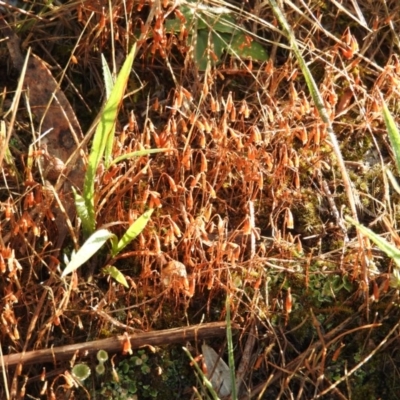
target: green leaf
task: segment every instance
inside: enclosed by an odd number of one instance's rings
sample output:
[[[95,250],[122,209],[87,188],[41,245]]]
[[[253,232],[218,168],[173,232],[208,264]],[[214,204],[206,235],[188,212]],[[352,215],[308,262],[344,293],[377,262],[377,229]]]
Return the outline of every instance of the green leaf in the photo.
[[[215,18],[214,23],[210,25],[216,31],[222,33],[227,33],[232,34],[238,29],[237,24],[237,23],[234,17],[228,14],[222,14],[222,15]]]
[[[400,174],[400,134],[396,124],[385,102],[382,97],[383,115],[388,133],[389,138],[394,152],[397,169]]]
[[[195,38],[194,53],[194,60],[199,70],[203,71],[206,70],[208,62],[216,62],[208,57],[207,50],[209,45],[218,59],[220,59],[224,49],[228,49],[229,52],[237,57],[244,58],[251,58],[256,61],[263,62],[269,59],[266,51],[262,45],[250,39],[250,35],[244,33],[239,26],[235,17],[229,14],[229,10],[222,7],[215,7],[203,5],[193,4],[193,7],[183,7],[179,9],[187,21],[183,22],[178,18],[165,21],[165,27],[167,32],[179,32],[184,24],[187,30],[193,34],[189,35],[189,40]]]
[[[86,203],[84,199],[80,194],[76,192],[75,188],[72,187],[74,197],[75,201],[75,205],[77,212],[78,216],[82,222],[83,228],[86,231],[90,231],[90,229],[94,222],[90,220],[88,209]]]
[[[61,278],[62,278],[71,273],[81,266],[99,250],[103,245],[106,241],[115,235],[106,229],[100,229],[91,235],[77,252],[73,254],[70,261],[62,273]]]
[[[231,44],[228,48],[228,53],[232,54],[241,58],[250,59],[250,58],[255,61],[262,62],[268,60],[268,56],[266,51],[264,47],[259,43],[253,40],[250,35],[240,32],[234,36]]]
[[[228,33],[232,35],[238,29],[237,24],[235,20],[231,15],[227,14],[212,15],[212,14],[197,13],[198,17],[198,24],[197,29],[206,29],[223,33]]]
[[[145,156],[151,154],[163,152],[167,151],[171,151],[171,149],[162,148],[160,149],[149,149],[141,150],[129,153],[127,153],[115,158],[110,164],[110,166],[111,166],[127,159],[128,159],[141,156]]]
[[[189,7],[185,6],[180,6],[179,10],[183,15],[186,21],[182,24],[182,22],[179,18],[167,19],[165,22],[165,29],[168,33],[175,32],[173,33],[180,32],[182,25],[183,25],[184,25],[187,29],[191,27],[194,16],[193,9]]]
[[[196,65],[200,71],[204,71],[207,69],[207,65],[210,60],[209,59],[207,50],[209,33],[205,30],[199,30],[196,35],[195,45],[194,52],[194,60]]]
[[[232,37],[232,35],[225,33],[209,32],[205,30],[201,30],[197,32],[194,55],[194,60],[199,70],[202,71],[206,70],[208,62],[216,63],[213,59],[209,57],[207,50],[210,43],[211,46],[211,48],[216,57],[220,60],[225,49],[233,56],[245,59],[251,59],[258,62],[263,62],[268,60],[268,54],[261,44],[252,40],[249,36],[241,32]],[[209,34],[210,36],[210,42],[209,41]]]
[[[140,216],[128,229],[115,247],[112,248],[112,256],[114,257],[119,253],[131,242],[141,233],[147,224],[154,210],[155,209],[149,209]]]
[[[105,165],[108,166],[111,161],[111,156],[114,139],[115,125],[120,105],[121,105],[135,55],[136,45],[134,45],[131,50],[118,76],[109,98],[106,103],[102,112],[101,117],[94,136],[91,152],[89,158],[87,171],[85,177],[83,193],[83,197],[85,201],[88,212],[88,219],[91,225],[83,228],[86,235],[93,233],[95,229],[95,216],[94,193],[95,180],[97,168],[105,155]]]
[[[114,142],[115,125],[117,118],[118,112],[121,105],[131,71],[136,51],[136,44],[134,44],[119,73],[108,100],[104,112],[104,120],[100,122],[100,126],[103,121],[106,128],[106,133],[108,130],[105,152],[105,163],[106,169],[111,159]]]
[[[106,93],[106,97],[108,100],[110,96],[114,85],[114,81],[110,70],[107,62],[103,54],[101,54],[102,67],[103,71],[104,81]]]
[[[175,32],[173,33],[180,32],[182,26],[182,22],[177,18],[173,18],[175,19],[169,19],[165,21],[165,28],[166,32],[170,33]]]
[[[180,32],[183,25],[190,31],[190,30],[194,29],[195,21],[196,19],[197,24],[196,30],[203,30],[205,29],[212,30],[223,33],[234,33],[237,28],[235,19],[231,14],[220,12],[218,8],[208,7],[203,5],[201,9],[195,7],[189,7],[183,6],[179,9],[185,19],[184,23],[178,18],[169,19],[165,21],[165,28],[168,33],[175,32],[173,33]]]
[[[228,47],[229,42],[231,39],[231,35],[227,34],[217,34],[213,32],[212,35],[212,39],[213,47],[212,49],[215,55],[218,59],[220,61],[224,50]]]
[[[392,275],[391,273],[390,282],[390,286],[394,288],[399,289],[400,287],[400,270],[396,268],[395,270],[394,268]]]
[[[112,277],[113,279],[121,284],[127,288],[129,288],[128,282],[127,281],[124,275],[114,266],[107,266],[102,269],[102,271],[103,273]]]
[[[389,257],[393,259],[399,269],[400,267],[400,250],[395,246],[390,243],[369,229],[358,223],[355,220],[348,216],[346,216],[346,220],[354,225],[366,236],[371,240]]]

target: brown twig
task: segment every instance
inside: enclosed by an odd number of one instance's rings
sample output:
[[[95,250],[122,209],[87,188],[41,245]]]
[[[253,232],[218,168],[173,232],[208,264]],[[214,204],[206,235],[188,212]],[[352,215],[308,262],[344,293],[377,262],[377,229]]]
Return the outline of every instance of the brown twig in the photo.
[[[37,364],[49,362],[67,360],[71,358],[78,352],[80,357],[85,357],[101,349],[111,353],[121,352],[123,343],[126,339],[126,334],[104,339],[47,349],[36,350],[24,353],[20,353],[4,356],[4,366],[10,367],[20,363],[26,365],[35,363]],[[153,332],[140,333],[128,335],[132,348],[139,348],[145,345],[157,346],[196,340],[202,340],[225,335],[226,322],[216,322],[181,328],[175,328],[161,331]]]

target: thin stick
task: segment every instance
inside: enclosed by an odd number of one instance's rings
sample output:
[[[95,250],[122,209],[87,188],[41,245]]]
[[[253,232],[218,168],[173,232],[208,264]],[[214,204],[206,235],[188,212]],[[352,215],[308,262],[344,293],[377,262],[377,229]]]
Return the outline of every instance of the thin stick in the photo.
[[[10,395],[8,387],[7,377],[5,367],[4,357],[3,356],[1,342],[0,343],[0,356],[2,372],[4,385],[4,388],[6,395],[7,400],[11,399],[10,398]]]
[[[36,350],[24,353],[13,354],[4,356],[4,366],[9,367],[21,363],[24,365],[50,362],[68,360],[72,358],[77,351],[80,357],[86,357],[101,349],[111,353],[118,353],[122,351],[124,341],[126,340],[126,335],[120,335],[110,338],[47,349]],[[196,340],[201,340],[214,337],[225,336],[226,332],[226,321],[196,325],[188,327],[171,329],[153,332],[139,333],[128,335],[132,348],[136,349],[146,345],[157,346]],[[238,328],[235,324],[233,327]]]

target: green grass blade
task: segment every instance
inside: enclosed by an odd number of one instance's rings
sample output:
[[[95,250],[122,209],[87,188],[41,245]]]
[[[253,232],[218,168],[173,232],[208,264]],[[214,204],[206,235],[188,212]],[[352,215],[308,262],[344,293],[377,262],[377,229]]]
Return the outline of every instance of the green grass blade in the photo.
[[[101,58],[103,73],[105,87],[106,93],[106,98],[109,99],[114,85],[114,81],[110,70],[106,60],[103,54],[101,54]]]
[[[400,268],[400,250],[395,246],[369,229],[358,223],[355,220],[348,216],[346,216],[346,220],[354,225],[366,236],[371,240],[389,257],[393,259],[397,266]]]
[[[132,66],[136,48],[134,44],[117,78],[117,80],[105,105],[98,125],[94,137],[91,152],[89,158],[87,171],[85,177],[83,195],[86,205],[88,214],[89,226],[84,227],[84,232],[87,236],[95,231],[95,226],[94,183],[98,166],[105,155],[105,165],[109,165],[114,138],[115,125],[120,105],[122,101],[129,76]]]
[[[304,75],[308,88],[315,104],[318,110],[323,121],[330,126],[330,120],[325,108],[324,104],[323,99],[318,89],[318,87],[304,59],[298,46],[294,35],[285,17],[281,11],[275,0],[269,0],[274,13],[282,27],[293,51]]]
[[[110,130],[107,135],[107,139],[105,153],[105,165],[107,169],[110,162],[111,162],[112,152],[114,141],[115,125],[119,109],[123,99],[135,56],[136,48],[136,43],[132,48],[121,69],[106,105],[105,115],[105,123],[107,123]]]
[[[107,266],[102,269],[102,271],[103,273],[108,275],[112,277],[113,279],[121,284],[127,288],[129,288],[128,282],[127,281],[124,275],[114,266]]]
[[[184,346],[183,349],[188,356],[196,370],[199,375],[202,379],[205,387],[209,390],[209,392],[214,400],[219,400],[219,398],[216,392],[211,383],[208,379],[204,374],[198,364],[193,358],[189,351]]]
[[[386,166],[385,171],[387,176],[389,180],[392,185],[394,190],[399,194],[400,194],[400,186],[397,182],[397,180],[396,178],[390,170]]]
[[[75,202],[75,206],[77,211],[78,216],[80,219],[82,223],[83,229],[85,232],[89,232],[91,228],[91,221],[89,215],[87,206],[85,201],[83,197],[78,193],[76,191],[74,187],[72,187]]]
[[[154,210],[155,209],[149,209],[140,216],[128,229],[115,247],[113,245],[112,254],[113,257],[120,253],[123,249],[139,235],[143,230],[147,224]]]
[[[276,0],[268,0],[276,17],[281,25],[286,36],[299,64],[305,79],[306,83],[319,114],[322,120],[326,125],[326,128],[332,148],[337,160],[344,184],[347,196],[350,206],[352,212],[353,218],[357,219],[357,214],[356,199],[352,188],[352,184],[342,156],[339,144],[331,123],[330,118],[324,104],[322,96],[315,81],[297,44],[296,39],[285,17],[277,4]]]
[[[71,273],[81,266],[99,250],[104,244],[108,240],[115,235],[106,229],[100,229],[91,235],[77,252],[73,254],[70,261],[63,272],[61,276],[62,278]]]
[[[398,172],[400,173],[400,134],[396,124],[385,102],[382,98],[383,114],[384,120],[387,128],[388,134],[390,141],[395,157],[396,164]]]
[[[9,143],[7,139],[7,131],[6,124],[4,120],[0,120],[0,149],[4,149],[4,159],[9,166],[10,166],[12,171],[15,176],[19,176],[20,174],[15,164],[14,159],[10,150]]]
[[[159,152],[171,151],[171,149],[162,148],[160,149],[150,149],[140,150],[133,152],[124,154],[112,160],[110,164],[110,166],[114,165],[124,160],[136,157],[145,156],[150,154],[161,153]]]
[[[226,299],[226,311],[227,333],[228,356],[229,367],[231,378],[231,400],[237,400],[236,385],[236,380],[235,375],[236,373],[234,357],[234,349],[232,335],[231,322],[230,307],[229,294]]]

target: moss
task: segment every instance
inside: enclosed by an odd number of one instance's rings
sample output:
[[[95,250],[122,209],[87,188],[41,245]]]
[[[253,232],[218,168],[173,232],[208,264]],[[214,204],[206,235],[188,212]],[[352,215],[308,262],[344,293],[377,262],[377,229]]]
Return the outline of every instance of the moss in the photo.
[[[302,201],[297,204],[297,207],[292,210],[295,220],[295,227],[296,233],[300,233],[304,235],[304,236],[308,236],[321,233],[323,230],[323,223],[320,217],[320,213],[319,209],[318,198],[315,194],[315,192],[307,189],[302,189]]]
[[[170,346],[163,349],[159,349],[154,353],[144,349],[139,350],[134,352],[132,356],[125,358],[119,362],[116,367],[116,371],[119,381],[114,381],[111,371],[109,371],[105,381],[97,394],[102,399],[111,399],[115,400],[128,398],[130,396],[137,395],[140,399],[147,398],[163,398],[174,399],[182,397],[185,390],[194,384],[194,375],[189,365],[189,361],[185,354],[179,346]]]

